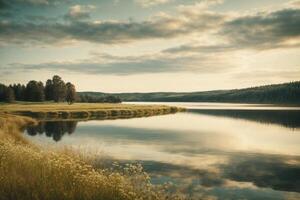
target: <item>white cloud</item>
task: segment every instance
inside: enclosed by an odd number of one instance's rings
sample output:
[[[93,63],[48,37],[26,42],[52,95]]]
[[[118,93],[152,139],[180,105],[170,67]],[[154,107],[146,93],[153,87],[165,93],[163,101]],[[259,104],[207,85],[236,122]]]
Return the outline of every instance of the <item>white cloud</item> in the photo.
[[[221,4],[225,1],[223,0],[203,0],[201,1],[194,3],[196,4],[188,5],[181,5],[177,6],[178,10],[180,10],[182,12],[199,12],[200,10],[204,10],[209,8],[215,5]]]
[[[172,0],[136,0],[134,1],[143,7],[149,7],[161,4],[164,4],[169,2]]]
[[[73,5],[75,6],[71,6],[68,13],[67,12],[66,18],[75,20],[80,19],[89,18],[90,16],[90,12],[96,8],[94,5]]]

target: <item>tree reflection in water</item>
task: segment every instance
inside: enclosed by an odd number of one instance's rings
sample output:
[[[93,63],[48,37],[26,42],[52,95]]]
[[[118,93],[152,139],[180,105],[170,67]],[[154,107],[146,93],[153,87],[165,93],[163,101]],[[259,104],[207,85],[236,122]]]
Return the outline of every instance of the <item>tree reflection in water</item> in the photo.
[[[198,114],[216,116],[231,118],[247,120],[267,124],[274,124],[282,126],[289,128],[300,128],[300,110],[245,110],[240,110],[212,109],[190,109],[189,112],[194,114]]]
[[[300,199],[300,173],[299,134],[285,134],[289,133],[299,133],[300,121],[300,111],[228,110],[190,110],[189,112],[160,118],[148,118],[145,126],[136,126],[136,124],[142,125],[141,119],[132,119],[123,124],[123,121],[116,121],[107,123],[94,121],[76,125],[76,121],[54,122],[42,122],[37,126],[28,128],[27,133],[31,135],[44,134],[59,142],[63,135],[73,133],[76,127],[78,134],[63,138],[61,145],[75,145],[81,147],[85,147],[92,152],[101,149],[101,153],[92,164],[96,169],[112,169],[116,166],[116,170],[125,168],[128,163],[141,164],[150,177],[153,184],[172,183],[171,189],[187,195],[195,199],[259,199],[263,200],[267,199],[284,200]],[[181,129],[170,125],[165,118],[170,117],[172,121],[179,123],[185,115],[192,115],[190,126],[186,129]],[[253,143],[246,143],[246,148],[239,136]],[[197,126],[201,120],[202,124],[206,123],[209,127]],[[223,117],[231,120],[220,123]],[[162,123],[164,128],[155,124]],[[265,144],[270,149],[264,149]],[[245,124],[245,120],[252,122]],[[260,126],[265,123],[269,126]],[[154,125],[150,130],[149,125]],[[45,140],[37,141],[43,143]],[[115,165],[116,161],[120,165]],[[276,125],[281,127],[272,127]],[[254,132],[257,134],[248,134]]]
[[[26,131],[29,135],[34,136],[38,134],[43,134],[44,132],[46,136],[51,137],[52,137],[54,141],[60,141],[64,134],[70,134],[74,133],[75,130],[77,125],[77,121],[40,121],[37,126],[33,126],[27,127]]]

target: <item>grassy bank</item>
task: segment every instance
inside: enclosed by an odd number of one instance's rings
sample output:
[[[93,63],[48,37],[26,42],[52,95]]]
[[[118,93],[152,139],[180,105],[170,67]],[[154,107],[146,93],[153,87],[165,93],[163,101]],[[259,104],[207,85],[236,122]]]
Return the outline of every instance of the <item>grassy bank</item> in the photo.
[[[176,199],[177,197],[169,195],[163,187],[157,186],[153,186],[150,182],[149,176],[144,172],[140,166],[134,166],[130,165],[118,171],[107,169],[92,168],[91,160],[87,161],[77,154],[41,149],[32,144],[23,138],[21,134],[26,126],[36,124],[38,120],[28,117],[19,115],[26,115],[34,117],[38,119],[66,119],[117,118],[140,117],[155,115],[172,113],[184,110],[180,108],[164,106],[148,106],[134,105],[112,104],[76,104],[72,105],[48,103],[37,104],[27,103],[20,103],[16,104],[2,104],[0,107],[0,200],[15,200],[34,199],[38,200],[67,199],[98,199],[108,200],[112,199],[116,200],[150,199]]]
[[[6,114],[1,114],[0,112],[0,140],[9,139],[9,140],[13,140],[20,143],[27,144],[29,143],[24,139],[20,133],[21,132],[25,129],[26,126],[31,125],[37,124],[37,123],[34,119],[27,117],[17,116]]]
[[[7,113],[19,115],[23,115],[32,117],[40,119],[70,119],[68,118],[77,119],[108,119],[123,118],[142,117],[156,115],[167,114],[174,113],[179,111],[183,111],[185,109],[172,106],[156,105],[137,105],[115,104],[110,104],[98,103],[94,104],[86,103],[78,103],[71,105],[64,103],[58,103],[60,104],[52,103],[31,104],[25,103],[18,103],[16,104],[2,104],[0,107],[0,113]]]
[[[116,200],[151,199],[172,199],[177,198],[168,196],[165,190],[160,187],[153,186],[150,182],[148,175],[142,171],[141,167],[137,166],[129,166],[118,172],[107,169],[95,169],[90,165],[79,157],[74,154],[39,149],[22,138],[20,131],[28,124],[36,122],[30,118],[3,114],[0,117],[0,200],[19,200],[34,199],[39,200],[82,199],[87,200],[91,199],[108,200],[112,199]]]

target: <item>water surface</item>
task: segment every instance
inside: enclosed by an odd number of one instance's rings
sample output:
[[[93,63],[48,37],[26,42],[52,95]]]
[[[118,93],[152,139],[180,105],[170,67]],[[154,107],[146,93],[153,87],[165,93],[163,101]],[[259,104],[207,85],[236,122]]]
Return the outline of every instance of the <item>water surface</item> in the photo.
[[[98,152],[102,155],[108,155],[110,160],[117,160],[122,163],[135,162],[142,163],[146,171],[151,175],[153,183],[163,183],[169,181],[173,182],[181,191],[196,198],[237,199],[300,199],[300,109],[292,107],[281,107],[270,105],[191,103],[180,103],[180,105],[188,108],[188,112],[143,118],[78,122],[74,121],[62,122],[42,122],[36,127],[28,127],[26,136],[36,143],[53,147],[69,146],[87,151]]]

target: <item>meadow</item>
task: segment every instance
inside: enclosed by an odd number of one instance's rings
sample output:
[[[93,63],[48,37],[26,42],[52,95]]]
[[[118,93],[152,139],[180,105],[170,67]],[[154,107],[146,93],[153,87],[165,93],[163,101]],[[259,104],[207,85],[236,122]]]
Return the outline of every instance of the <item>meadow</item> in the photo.
[[[149,176],[145,173],[140,165],[127,165],[124,167],[116,169],[96,168],[92,165],[94,159],[88,158],[80,152],[74,152],[71,150],[46,150],[40,148],[26,140],[21,134],[26,126],[36,124],[37,120],[30,117],[15,115],[12,114],[29,112],[42,114],[43,113],[48,117],[47,113],[58,113],[53,116],[60,116],[60,113],[74,113],[89,113],[102,111],[109,114],[113,112],[117,112],[121,115],[126,115],[141,111],[144,116],[171,112],[176,112],[171,107],[163,106],[146,106],[99,104],[78,104],[67,106],[64,104],[5,104],[0,106],[0,200],[43,199],[43,200],[62,199],[103,199],[108,200],[113,199],[117,200],[128,199],[179,199],[178,196],[170,196],[165,186],[155,186],[151,184]]]
[[[137,105],[121,104],[99,103],[78,103],[70,105],[66,103],[23,103],[3,104],[0,107],[0,113],[8,113],[18,115],[28,116],[39,119],[83,119],[114,119],[123,118],[142,117],[165,114],[175,113],[180,111],[184,111],[184,108],[174,107],[176,106],[152,105]]]

